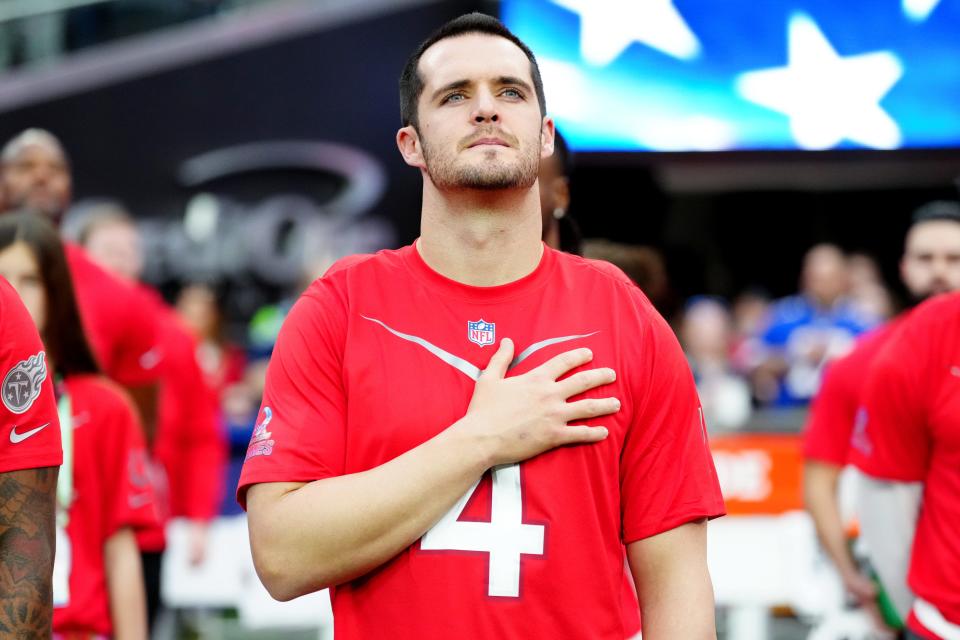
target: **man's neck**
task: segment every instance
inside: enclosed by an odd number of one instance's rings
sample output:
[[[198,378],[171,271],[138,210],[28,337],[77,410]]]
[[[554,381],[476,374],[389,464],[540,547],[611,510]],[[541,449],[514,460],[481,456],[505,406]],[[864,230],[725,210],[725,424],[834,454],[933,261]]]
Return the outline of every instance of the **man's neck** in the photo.
[[[530,189],[495,191],[440,192],[427,181],[424,189],[420,239],[417,248],[422,258],[432,269],[450,279],[473,286],[496,286],[515,281],[533,272],[539,263],[542,253],[539,195],[536,183]]]

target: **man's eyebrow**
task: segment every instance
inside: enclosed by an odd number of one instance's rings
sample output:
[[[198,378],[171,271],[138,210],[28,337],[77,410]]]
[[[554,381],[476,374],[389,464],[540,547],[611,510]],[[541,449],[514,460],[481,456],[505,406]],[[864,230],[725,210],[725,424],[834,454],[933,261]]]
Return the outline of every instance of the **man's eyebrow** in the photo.
[[[443,86],[436,90],[432,95],[431,99],[435,100],[445,93],[451,91],[464,88],[472,84],[471,80],[464,79],[460,80],[454,81]]]
[[[515,85],[520,87],[531,94],[533,91],[532,87],[527,82],[520,78],[511,76],[500,76],[497,80],[498,84],[503,85]]]

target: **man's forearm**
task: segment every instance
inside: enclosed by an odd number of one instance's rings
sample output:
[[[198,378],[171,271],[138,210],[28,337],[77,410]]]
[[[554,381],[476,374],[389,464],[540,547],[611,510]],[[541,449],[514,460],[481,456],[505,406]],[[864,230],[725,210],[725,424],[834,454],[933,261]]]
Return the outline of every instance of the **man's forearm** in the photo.
[[[424,534],[482,475],[490,465],[474,440],[453,429],[448,429],[429,441],[382,465],[364,472],[320,480],[306,484],[286,483],[254,485],[248,491],[250,538],[257,570],[266,587],[275,598],[285,600],[358,577],[394,557]]]
[[[809,460],[804,466],[804,490],[805,506],[814,522],[818,538],[840,573],[845,575],[857,572],[857,570],[848,548],[837,496],[837,490],[841,469],[834,465]]]
[[[140,555],[132,529],[124,527],[109,537],[104,546],[104,555],[111,616],[113,624],[113,636],[115,640],[144,640],[147,636],[147,624],[146,601]]]
[[[694,640],[716,640],[714,595],[706,560],[706,520],[684,524],[674,529],[628,545],[628,558],[640,600],[643,640],[671,640],[679,638]]]
[[[55,546],[55,496],[58,471],[55,467],[0,473],[0,636],[22,638],[50,638],[52,619],[52,576]]]

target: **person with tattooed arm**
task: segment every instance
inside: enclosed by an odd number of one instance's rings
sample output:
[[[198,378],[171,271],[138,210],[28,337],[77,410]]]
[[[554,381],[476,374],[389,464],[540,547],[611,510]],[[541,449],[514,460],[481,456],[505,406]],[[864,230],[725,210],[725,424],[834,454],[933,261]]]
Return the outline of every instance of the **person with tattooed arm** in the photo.
[[[47,372],[44,349],[33,322],[18,295],[5,279],[0,278],[0,366],[2,401],[0,408],[0,637],[50,638],[53,611],[52,602],[52,576],[55,547],[55,509],[58,468],[62,461],[59,423],[52,382]]]

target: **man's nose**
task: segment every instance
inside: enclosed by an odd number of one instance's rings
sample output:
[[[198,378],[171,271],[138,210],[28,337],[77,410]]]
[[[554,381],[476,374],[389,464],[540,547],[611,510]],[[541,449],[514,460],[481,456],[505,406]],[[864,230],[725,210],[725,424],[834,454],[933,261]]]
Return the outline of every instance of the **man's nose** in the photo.
[[[475,122],[479,124],[487,122],[497,122],[499,118],[496,101],[491,93],[487,91],[480,91],[476,97],[476,105],[472,115]]]

